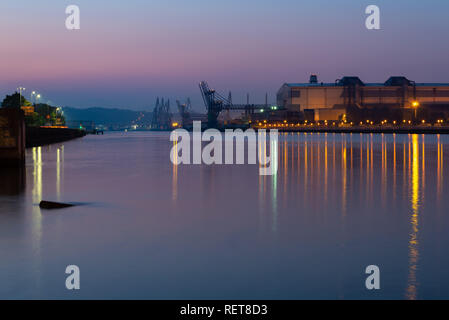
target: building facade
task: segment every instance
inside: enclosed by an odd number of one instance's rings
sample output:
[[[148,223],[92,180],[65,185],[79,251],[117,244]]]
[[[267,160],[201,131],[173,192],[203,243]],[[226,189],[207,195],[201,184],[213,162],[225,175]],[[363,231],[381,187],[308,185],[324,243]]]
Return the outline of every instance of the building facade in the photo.
[[[357,77],[344,77],[332,83],[319,83],[316,75],[311,75],[309,83],[284,83],[277,93],[277,104],[290,111],[313,111],[315,120],[338,120],[349,106],[355,106],[359,108],[389,107],[394,108],[412,108],[418,105],[423,107],[443,109],[449,109],[449,83],[416,83],[404,77],[391,77],[384,83],[364,83]]]

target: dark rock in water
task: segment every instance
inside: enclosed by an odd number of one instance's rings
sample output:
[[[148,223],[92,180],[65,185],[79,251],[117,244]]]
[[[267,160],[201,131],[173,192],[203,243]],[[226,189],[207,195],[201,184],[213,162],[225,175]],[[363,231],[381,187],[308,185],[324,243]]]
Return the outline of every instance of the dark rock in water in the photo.
[[[74,206],[75,205],[64,203],[53,202],[47,201],[41,201],[39,205],[40,208],[45,209],[60,209]]]

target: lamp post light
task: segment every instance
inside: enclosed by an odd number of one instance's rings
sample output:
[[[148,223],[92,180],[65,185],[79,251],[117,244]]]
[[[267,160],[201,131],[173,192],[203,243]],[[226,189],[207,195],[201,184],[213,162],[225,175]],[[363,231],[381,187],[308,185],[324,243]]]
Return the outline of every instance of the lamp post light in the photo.
[[[26,90],[27,89],[21,86],[20,86],[17,88],[19,92],[19,108],[21,108],[21,101],[22,91]]]
[[[32,91],[31,96],[31,102],[35,102],[35,99],[36,91]]]
[[[420,103],[416,100],[412,102],[412,106],[414,109],[414,116],[416,122],[417,120],[417,111],[420,105]]]
[[[38,112],[37,109],[38,111],[38,106],[39,100],[41,96],[40,94],[36,94],[35,97],[35,110],[33,111]]]

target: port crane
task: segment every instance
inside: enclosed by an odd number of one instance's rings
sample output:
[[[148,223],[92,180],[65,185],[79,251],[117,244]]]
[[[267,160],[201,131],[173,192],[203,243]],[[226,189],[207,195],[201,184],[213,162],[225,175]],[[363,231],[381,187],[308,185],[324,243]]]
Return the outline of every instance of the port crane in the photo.
[[[191,119],[190,114],[191,107],[191,103],[190,98],[187,98],[186,103],[182,104],[181,103],[179,100],[176,100],[176,101],[178,108],[179,113],[181,117],[181,125],[184,129],[187,126]]]
[[[171,128],[171,118],[172,116],[170,110],[170,100],[164,101],[164,97],[160,102],[159,97],[158,97],[156,101],[156,104],[153,111],[153,115],[151,123],[151,128],[154,130],[167,130]]]
[[[221,111],[226,110],[244,110],[246,115],[254,114],[255,110],[260,110],[261,113],[267,110],[271,111],[271,107],[268,105],[267,96],[265,104],[249,104],[249,96],[246,104],[232,104],[232,96],[230,92],[228,98],[226,98],[215,90],[210,88],[206,81],[199,82],[199,86],[207,111],[208,123],[208,127],[212,128],[216,128],[218,125],[218,117]]]

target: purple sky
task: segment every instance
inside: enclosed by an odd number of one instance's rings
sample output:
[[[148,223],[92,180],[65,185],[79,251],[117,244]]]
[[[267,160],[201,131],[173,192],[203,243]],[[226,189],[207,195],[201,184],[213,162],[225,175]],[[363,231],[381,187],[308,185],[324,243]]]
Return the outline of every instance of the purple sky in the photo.
[[[228,0],[224,1],[210,0],[95,0],[62,1],[48,0],[1,0],[0,5],[0,40],[2,44],[0,52],[0,96],[10,93],[19,85],[26,87],[26,96],[35,90],[42,94],[43,101],[49,101],[57,105],[83,107],[99,106],[149,110],[157,96],[169,97],[172,101],[190,96],[197,110],[204,110],[197,83],[206,79],[212,87],[225,94],[232,89],[234,102],[243,102],[247,91],[253,102],[263,102],[266,91],[271,102],[275,102],[275,93],[284,82],[306,82],[310,73],[317,73],[320,81],[331,82],[345,75],[358,75],[365,82],[383,82],[391,75],[404,75],[419,82],[449,82],[449,0],[379,0],[365,1],[343,0]],[[81,30],[70,31],[65,28],[65,7],[71,4],[79,5],[81,12]],[[377,31],[365,29],[365,7],[371,4],[377,4],[381,10],[381,30]]]

